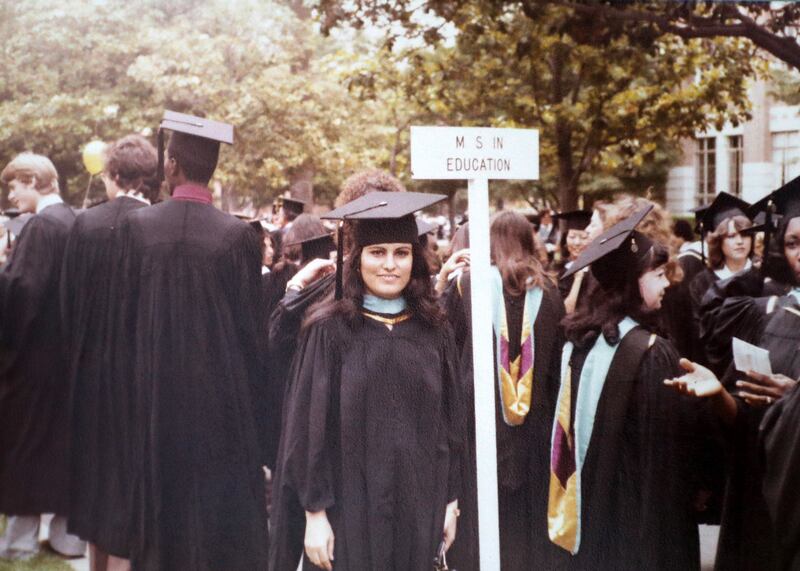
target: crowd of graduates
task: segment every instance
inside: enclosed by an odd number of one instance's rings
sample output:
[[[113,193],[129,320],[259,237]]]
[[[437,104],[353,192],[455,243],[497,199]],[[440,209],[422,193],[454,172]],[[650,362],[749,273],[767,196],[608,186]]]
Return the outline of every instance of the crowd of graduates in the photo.
[[[474,383],[491,381],[496,388],[497,483],[501,570],[700,569],[698,524],[720,524],[716,569],[755,570],[800,569],[800,464],[800,213],[800,180],[793,180],[753,205],[723,192],[688,220],[676,220],[657,202],[625,194],[572,213],[497,211],[490,221],[490,274],[470,273],[469,222],[457,227],[448,243],[418,214],[446,197],[410,191],[384,170],[368,169],[346,179],[331,211],[318,218],[289,195],[276,201],[271,221],[240,219],[215,208],[208,186],[218,163],[220,143],[233,144],[231,125],[166,111],[155,146],[138,134],[122,137],[107,148],[102,176],[108,200],[79,213],[61,200],[54,165],[43,155],[20,153],[0,173],[17,215],[7,225],[8,258],[0,273],[0,512],[8,518],[0,540],[0,560],[28,559],[37,553],[41,514],[51,514],[49,546],[68,558],[89,553],[92,571],[156,570],[229,571],[318,569],[407,571],[480,568]],[[768,351],[770,370],[738,371],[732,347],[736,338]],[[472,303],[490,307],[494,347],[472,347]],[[473,351],[493,351],[495,379],[473,379]],[[490,299],[472,300],[472,280],[488,281]]]

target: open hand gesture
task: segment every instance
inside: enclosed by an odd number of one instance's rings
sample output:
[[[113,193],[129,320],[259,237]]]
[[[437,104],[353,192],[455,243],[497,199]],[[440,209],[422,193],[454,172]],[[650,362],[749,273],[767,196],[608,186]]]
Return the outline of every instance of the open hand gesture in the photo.
[[[712,371],[703,366],[684,358],[680,358],[680,366],[688,373],[680,377],[664,380],[664,384],[675,389],[682,394],[690,395],[702,398],[713,396],[722,392],[723,386]]]

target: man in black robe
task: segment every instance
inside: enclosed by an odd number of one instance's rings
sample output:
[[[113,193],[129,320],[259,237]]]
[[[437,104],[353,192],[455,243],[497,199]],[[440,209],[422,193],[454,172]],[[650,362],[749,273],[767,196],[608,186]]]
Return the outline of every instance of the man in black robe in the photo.
[[[54,549],[66,555],[74,556],[84,553],[85,544],[66,533],[66,519],[68,476],[68,420],[66,403],[68,396],[63,354],[64,338],[59,317],[59,281],[65,242],[76,215],[59,197],[57,173],[51,161],[43,156],[25,152],[10,162],[0,174],[0,179],[10,186],[10,199],[21,212],[35,213],[21,231],[13,248],[10,261],[0,275],[0,512],[12,516],[0,541],[0,558],[24,558],[32,556],[38,549],[40,514],[53,513],[57,515],[51,524],[50,543]]]
[[[265,445],[259,437],[269,438],[265,422],[276,416],[268,410],[263,366],[262,319],[255,308],[260,307],[261,261],[259,239],[248,224],[214,208],[208,184],[216,168],[220,142],[233,143],[233,127],[221,123],[168,111],[161,125],[160,143],[165,129],[173,130],[163,167],[172,200],[131,213],[121,227],[123,269],[119,297],[123,306],[128,375],[134,402],[132,466],[133,490],[131,564],[137,570],[249,571],[267,568],[267,533],[263,471]]]
[[[103,175],[108,201],[84,212],[77,219],[70,233],[65,252],[61,283],[61,305],[65,331],[69,333],[67,348],[70,394],[70,434],[71,440],[70,473],[69,531],[90,542],[90,557],[93,570],[128,569],[129,466],[126,452],[130,434],[127,421],[131,403],[125,386],[117,382],[112,366],[114,348],[120,343],[127,346],[126,340],[115,337],[119,332],[114,321],[117,299],[114,283],[119,253],[118,228],[129,213],[149,205],[158,195],[156,176],[157,158],[155,148],[141,136],[131,134],[114,143],[106,154]]]

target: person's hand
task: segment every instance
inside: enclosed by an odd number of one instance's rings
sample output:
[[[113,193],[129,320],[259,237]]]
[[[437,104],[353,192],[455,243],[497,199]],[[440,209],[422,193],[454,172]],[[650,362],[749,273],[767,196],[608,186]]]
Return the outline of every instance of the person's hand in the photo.
[[[287,286],[295,284],[301,289],[316,281],[326,275],[335,272],[336,266],[335,261],[318,258],[311,261],[294,275],[290,280]]]
[[[695,396],[701,398],[713,396],[719,394],[723,391],[723,387],[713,372],[706,368],[685,358],[680,358],[680,366],[688,373],[680,377],[664,380],[664,384],[675,389],[682,394]]]
[[[445,543],[445,550],[449,549],[456,537],[457,525],[457,519],[460,514],[458,507],[458,501],[455,500],[447,505],[446,510],[443,532],[443,539]]]
[[[751,371],[747,372],[748,381],[741,380],[737,381],[736,385],[739,389],[739,395],[744,399],[746,403],[752,406],[768,406],[788,392],[796,385],[797,381],[781,374],[775,374],[767,375]]]
[[[470,250],[467,248],[454,252],[443,265],[437,276],[437,280],[436,289],[441,293],[446,287],[449,276],[455,271],[470,266]]]
[[[326,514],[325,510],[317,512],[306,512],[306,526],[304,542],[305,553],[309,561],[316,566],[324,569],[328,571],[332,571],[333,567],[334,553],[334,535]]]

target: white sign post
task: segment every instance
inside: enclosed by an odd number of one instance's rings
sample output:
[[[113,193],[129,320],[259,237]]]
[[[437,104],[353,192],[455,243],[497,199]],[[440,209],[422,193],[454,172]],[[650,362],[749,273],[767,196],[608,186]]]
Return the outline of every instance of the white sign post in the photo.
[[[525,129],[505,129],[461,127],[411,127],[411,170],[413,179],[467,179],[471,268],[471,299],[477,467],[480,567],[483,571],[494,571],[500,568],[495,416],[494,356],[489,282],[490,260],[488,179],[538,179],[538,131]]]

